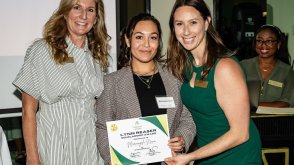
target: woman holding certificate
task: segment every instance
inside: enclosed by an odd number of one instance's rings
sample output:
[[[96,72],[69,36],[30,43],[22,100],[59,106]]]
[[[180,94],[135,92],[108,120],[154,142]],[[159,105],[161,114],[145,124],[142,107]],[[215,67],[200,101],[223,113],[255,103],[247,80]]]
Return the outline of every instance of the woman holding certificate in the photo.
[[[180,97],[180,93],[179,88],[181,84],[170,72],[160,64],[161,61],[162,35],[159,21],[150,14],[140,14],[133,17],[126,28],[123,32],[121,38],[121,52],[119,58],[119,64],[122,68],[118,71],[105,76],[104,81],[105,88],[102,94],[98,99],[96,103],[96,113],[98,119],[96,123],[98,147],[105,162],[110,164],[109,144],[106,127],[106,122],[110,121],[156,115],[167,114],[170,135],[171,139],[167,143],[172,150],[178,152],[188,151],[189,147],[193,140],[195,135],[195,125],[189,112],[182,104]],[[161,96],[164,102],[169,102],[169,104],[162,105],[160,102],[156,101],[156,96]]]

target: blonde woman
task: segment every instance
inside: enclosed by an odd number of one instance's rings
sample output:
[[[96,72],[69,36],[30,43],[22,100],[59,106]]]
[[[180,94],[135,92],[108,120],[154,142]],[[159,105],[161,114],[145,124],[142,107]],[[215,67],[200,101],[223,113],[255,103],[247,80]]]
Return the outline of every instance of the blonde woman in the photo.
[[[49,19],[45,25],[43,33],[43,39],[37,40],[28,48],[23,66],[13,83],[22,93],[22,108],[23,130],[27,156],[27,161],[29,165],[97,165],[99,162],[99,155],[96,143],[95,128],[96,117],[94,111],[95,98],[101,94],[103,87],[102,71],[106,69],[108,65],[107,56],[108,45],[107,40],[108,36],[106,31],[104,19],[104,9],[102,0],[61,0],[59,7],[56,11]]]

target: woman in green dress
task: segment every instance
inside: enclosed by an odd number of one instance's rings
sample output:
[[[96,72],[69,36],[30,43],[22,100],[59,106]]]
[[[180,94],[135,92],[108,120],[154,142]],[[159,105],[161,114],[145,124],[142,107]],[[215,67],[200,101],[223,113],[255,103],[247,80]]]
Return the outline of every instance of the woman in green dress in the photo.
[[[177,0],[172,10],[169,23],[171,32],[169,41],[168,54],[168,67],[176,77],[183,81],[181,89],[181,95],[183,102],[190,111],[192,115],[197,128],[197,136],[196,141],[197,149],[189,154],[174,154],[173,157],[165,159],[167,164],[187,164],[192,161],[198,164],[226,165],[231,164],[245,165],[252,164],[261,164],[261,144],[258,131],[250,117],[250,109],[248,92],[246,84],[246,78],[237,59],[233,55],[237,52],[232,52],[226,48],[221,39],[213,27],[211,15],[207,6],[203,0]]]

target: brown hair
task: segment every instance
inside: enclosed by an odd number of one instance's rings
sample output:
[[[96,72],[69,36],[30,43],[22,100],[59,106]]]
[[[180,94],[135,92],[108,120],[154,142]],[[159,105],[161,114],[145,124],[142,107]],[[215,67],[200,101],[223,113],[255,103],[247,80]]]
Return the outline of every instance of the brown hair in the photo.
[[[185,81],[185,77],[184,75],[186,71],[191,72],[192,70],[192,63],[189,59],[190,52],[183,47],[176,38],[174,28],[174,14],[176,10],[180,7],[185,6],[190,6],[194,8],[199,11],[203,19],[206,20],[211,16],[209,9],[203,0],[176,0],[171,13],[169,21],[170,33],[168,46],[167,53],[167,66],[176,77],[182,81]],[[207,59],[203,73],[202,78],[206,77],[212,67],[218,58],[222,56],[226,57],[230,56],[236,52],[232,53],[223,43],[219,35],[214,28],[211,20],[207,30],[206,40],[207,38],[207,55],[208,53]]]
[[[157,50],[157,52],[154,59],[158,62],[163,62],[162,57],[161,51],[162,49],[162,32],[160,22],[153,16],[147,13],[139,13],[131,18],[128,23],[128,24],[122,31],[121,37],[120,40],[120,54],[118,58],[118,69],[120,69],[129,65],[132,57],[131,56],[131,51],[129,47],[128,47],[126,43],[125,38],[126,36],[129,40],[131,38],[134,30],[137,24],[141,21],[151,21],[156,25],[158,32],[159,42],[159,46]]]

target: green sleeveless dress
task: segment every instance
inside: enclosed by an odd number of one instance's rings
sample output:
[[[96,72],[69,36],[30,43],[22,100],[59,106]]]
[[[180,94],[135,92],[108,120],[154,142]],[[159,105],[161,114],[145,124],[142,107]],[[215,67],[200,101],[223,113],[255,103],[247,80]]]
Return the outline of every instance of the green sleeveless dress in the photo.
[[[208,83],[207,88],[194,86],[194,88],[190,87],[189,81],[182,84],[181,91],[181,96],[184,104],[188,108],[192,115],[197,128],[197,132],[196,143],[198,148],[199,148],[211,142],[219,137],[229,130],[229,124],[223,111],[219,105],[216,98],[216,92],[214,84],[214,78],[215,68],[216,67],[218,60],[209,73],[206,80]],[[258,130],[252,120],[250,118],[250,137],[248,141],[238,146],[220,154],[198,161],[198,165],[242,165],[257,164],[261,164],[261,143]],[[193,70],[196,74],[196,79],[200,80],[203,67],[197,67],[193,66]],[[187,76],[187,80],[191,80],[191,76]]]

